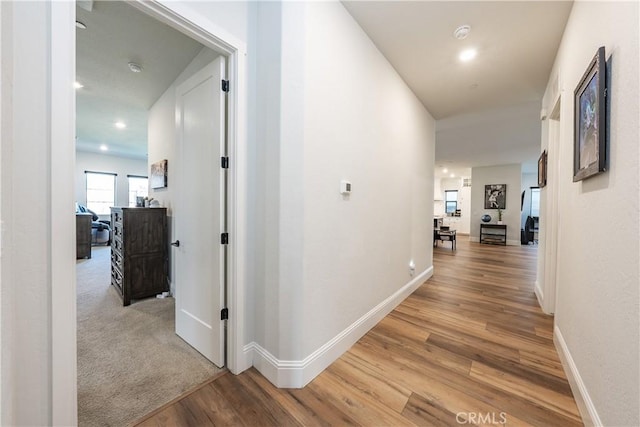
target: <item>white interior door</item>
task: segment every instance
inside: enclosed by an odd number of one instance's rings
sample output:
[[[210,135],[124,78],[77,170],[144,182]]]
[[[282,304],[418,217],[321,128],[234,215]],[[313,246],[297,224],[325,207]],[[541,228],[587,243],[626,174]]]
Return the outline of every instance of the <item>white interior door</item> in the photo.
[[[224,366],[224,323],[221,319],[221,311],[224,307],[225,275],[225,251],[221,241],[221,233],[225,231],[225,169],[221,169],[221,158],[225,151],[225,95],[221,88],[221,82],[225,74],[224,57],[219,57],[178,87],[176,91],[178,136],[177,203],[173,210],[175,217],[175,237],[177,241],[173,243],[172,254],[175,260],[176,333],[188,343],[219,367]]]

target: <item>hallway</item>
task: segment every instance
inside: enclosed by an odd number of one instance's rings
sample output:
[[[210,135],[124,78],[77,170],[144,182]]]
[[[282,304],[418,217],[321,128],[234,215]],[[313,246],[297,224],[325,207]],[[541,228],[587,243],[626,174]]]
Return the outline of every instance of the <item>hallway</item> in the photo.
[[[493,246],[470,243],[465,236],[459,239],[456,252],[440,245],[434,251],[434,276],[401,304],[345,354],[303,389],[294,390],[276,389],[253,368],[238,376],[225,374],[182,399],[154,412],[142,420],[138,426],[253,425],[410,425],[449,426],[459,424],[566,426],[583,425],[553,344],[552,336],[553,318],[542,314],[533,291],[537,247]]]

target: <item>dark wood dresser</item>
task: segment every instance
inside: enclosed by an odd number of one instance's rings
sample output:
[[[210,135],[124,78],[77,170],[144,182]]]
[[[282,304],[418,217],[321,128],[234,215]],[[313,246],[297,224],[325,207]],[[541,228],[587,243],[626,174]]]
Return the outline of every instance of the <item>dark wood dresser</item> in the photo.
[[[88,213],[76,213],[76,258],[91,258],[92,228],[92,214]]]
[[[133,299],[138,299],[152,296],[169,290],[167,279],[167,215],[166,208],[114,207],[111,210],[111,225],[113,232],[111,247],[111,282],[123,299],[123,306],[129,305]]]

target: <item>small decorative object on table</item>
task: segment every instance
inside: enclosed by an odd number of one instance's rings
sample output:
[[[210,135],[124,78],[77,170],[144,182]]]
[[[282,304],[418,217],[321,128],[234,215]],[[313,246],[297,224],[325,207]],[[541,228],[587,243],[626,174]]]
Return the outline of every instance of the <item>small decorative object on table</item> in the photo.
[[[486,214],[481,217],[481,220],[486,223],[490,222],[492,218],[491,217],[490,215]]]
[[[498,208],[497,211],[498,209],[498,222],[496,222],[500,225],[502,225],[502,209]]]

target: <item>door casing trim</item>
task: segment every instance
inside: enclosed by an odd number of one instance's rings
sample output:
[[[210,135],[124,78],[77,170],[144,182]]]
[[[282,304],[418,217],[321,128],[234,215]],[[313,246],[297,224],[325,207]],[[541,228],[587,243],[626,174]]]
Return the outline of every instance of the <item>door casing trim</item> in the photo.
[[[246,153],[247,149],[246,130],[246,44],[212,23],[189,8],[179,3],[137,0],[129,4],[161,22],[166,24],[199,42],[211,49],[227,57],[227,71],[231,89],[228,94],[227,103],[227,154],[229,158],[229,167],[227,177],[227,224],[229,236],[226,261],[227,275],[227,285],[226,294],[229,317],[227,324],[227,367],[232,373],[237,374],[249,368],[243,353],[245,329],[244,303],[245,280],[244,267],[246,211],[245,207],[246,193]]]

